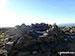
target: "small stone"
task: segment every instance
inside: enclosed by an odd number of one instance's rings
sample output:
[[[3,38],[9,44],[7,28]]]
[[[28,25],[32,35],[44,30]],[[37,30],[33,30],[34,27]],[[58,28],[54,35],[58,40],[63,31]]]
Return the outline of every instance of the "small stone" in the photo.
[[[31,52],[34,54],[35,54],[38,52],[36,51]]]

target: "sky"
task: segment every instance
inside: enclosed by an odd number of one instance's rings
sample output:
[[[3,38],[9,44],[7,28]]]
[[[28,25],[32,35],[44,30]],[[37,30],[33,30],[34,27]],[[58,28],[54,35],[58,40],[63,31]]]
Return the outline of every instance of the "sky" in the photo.
[[[22,25],[20,24],[24,23],[28,25],[32,23],[39,23],[44,22],[50,24],[57,23],[58,24],[71,23],[75,23],[75,0],[0,0],[0,27],[12,27],[16,25]]]

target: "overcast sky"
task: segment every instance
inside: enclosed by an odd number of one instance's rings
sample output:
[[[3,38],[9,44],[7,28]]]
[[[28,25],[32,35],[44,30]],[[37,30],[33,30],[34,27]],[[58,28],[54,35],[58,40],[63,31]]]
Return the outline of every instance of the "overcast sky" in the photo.
[[[8,26],[12,27],[11,26],[19,25],[23,23],[27,24],[36,23],[44,22],[47,23],[52,24],[56,22],[57,24],[68,23],[75,23],[75,0],[0,0],[0,27],[10,27]]]

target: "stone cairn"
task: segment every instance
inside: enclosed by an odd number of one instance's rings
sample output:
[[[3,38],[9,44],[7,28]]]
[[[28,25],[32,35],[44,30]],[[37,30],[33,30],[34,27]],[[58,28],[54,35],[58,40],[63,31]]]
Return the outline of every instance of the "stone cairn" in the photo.
[[[7,51],[7,56],[55,56],[53,55],[54,53],[55,55],[56,56],[57,55],[58,56],[58,55],[57,53],[56,55],[57,51],[55,51],[55,48],[59,42],[60,40],[61,42],[64,37],[65,39],[65,35],[63,31],[59,29],[59,28],[56,24],[52,25],[47,24],[43,23],[38,24],[39,23],[28,25],[23,24],[20,26],[18,25],[13,28],[8,30],[5,34],[10,36],[6,39],[6,43],[4,47]]]

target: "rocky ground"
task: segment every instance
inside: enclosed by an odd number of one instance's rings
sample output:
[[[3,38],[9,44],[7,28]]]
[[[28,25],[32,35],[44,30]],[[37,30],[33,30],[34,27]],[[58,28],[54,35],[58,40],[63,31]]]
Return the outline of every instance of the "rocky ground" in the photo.
[[[75,43],[74,45],[75,41],[75,28],[74,26],[70,27],[59,27],[55,24],[53,25],[42,23],[38,24],[38,23],[29,25],[21,24],[23,25],[18,25],[10,29],[2,30],[0,30],[0,56],[59,56],[58,52],[63,51],[75,51]]]

